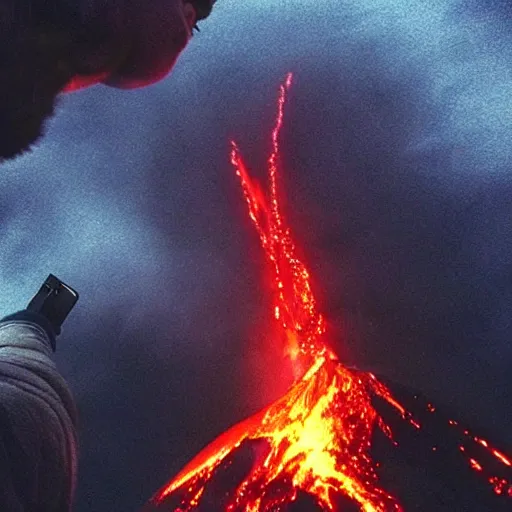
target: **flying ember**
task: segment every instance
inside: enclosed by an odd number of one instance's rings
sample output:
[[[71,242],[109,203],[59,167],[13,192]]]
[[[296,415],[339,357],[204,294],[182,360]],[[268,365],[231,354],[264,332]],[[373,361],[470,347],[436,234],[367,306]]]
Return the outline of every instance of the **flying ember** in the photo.
[[[231,143],[231,161],[238,176],[248,209],[273,275],[273,315],[282,329],[295,370],[296,380],[286,394],[263,410],[231,428],[203,450],[151,499],[151,509],[185,512],[211,509],[201,508],[206,497],[208,485],[230,457],[247,442],[257,443],[249,468],[242,479],[216,505],[224,512],[276,512],[285,509],[302,495],[309,495],[317,507],[327,511],[341,511],[340,503],[350,503],[355,509],[367,512],[389,512],[403,510],[399,500],[379,484],[377,466],[370,453],[374,432],[379,428],[394,445],[393,431],[381,417],[374,406],[375,399],[386,402],[398,417],[409,424],[410,428],[420,430],[422,426],[374,375],[344,366],[331,349],[325,322],[317,307],[308,270],[297,254],[296,246],[280,205],[279,175],[280,169],[279,137],[283,121],[287,93],[293,83],[290,73],[280,88],[277,119],[272,134],[272,150],[268,162],[268,186],[266,191],[252,179],[236,142]],[[512,495],[511,483],[497,474],[487,474],[483,463],[475,458],[473,445],[486,450],[501,465],[511,467],[512,461],[485,441],[463,429],[464,443],[459,448],[460,454],[474,471],[484,473],[487,481],[497,494]],[[428,403],[427,413],[435,414],[436,408]],[[458,428],[457,422],[451,420],[450,427]]]

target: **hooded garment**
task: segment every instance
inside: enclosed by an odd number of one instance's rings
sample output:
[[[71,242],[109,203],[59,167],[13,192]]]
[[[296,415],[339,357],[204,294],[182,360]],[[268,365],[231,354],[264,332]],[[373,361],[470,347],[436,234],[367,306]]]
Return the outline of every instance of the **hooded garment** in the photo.
[[[0,322],[0,511],[11,512],[68,512],[71,507],[77,468],[76,410],[70,391],[51,358],[52,350],[49,336],[41,326],[27,321],[9,320]]]

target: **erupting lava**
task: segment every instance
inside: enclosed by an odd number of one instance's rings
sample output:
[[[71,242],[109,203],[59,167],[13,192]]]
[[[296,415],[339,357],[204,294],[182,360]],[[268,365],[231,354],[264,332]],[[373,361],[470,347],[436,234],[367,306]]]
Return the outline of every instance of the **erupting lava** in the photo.
[[[237,145],[232,143],[231,161],[240,180],[250,215],[272,269],[274,278],[274,316],[283,329],[297,377],[295,382],[285,395],[262,411],[228,430],[193,459],[173,480],[154,496],[151,506],[168,510],[168,499],[173,493],[180,492],[180,504],[171,509],[182,512],[194,511],[200,506],[208,483],[223,461],[247,440],[263,441],[266,447],[255,459],[244,479],[223,502],[224,511],[275,512],[296,500],[300,491],[314,497],[318,506],[327,511],[335,511],[342,496],[364,511],[402,511],[398,500],[379,486],[375,464],[370,455],[373,433],[379,427],[394,444],[393,433],[375,409],[371,399],[378,397],[388,403],[398,416],[409,422],[411,428],[420,429],[421,425],[374,375],[345,367],[328,346],[324,319],[317,309],[307,268],[299,258],[289,228],[284,219],[280,207],[278,186],[279,154],[278,142],[287,92],[293,80],[290,73],[280,89],[277,120],[272,135],[272,153],[269,159],[269,188],[266,194],[250,177]],[[467,464],[476,471],[486,473],[483,464],[467,453],[469,444],[477,444],[487,450],[503,465],[512,466],[511,461],[483,440],[463,431],[468,443],[460,446],[461,455],[467,457]],[[511,484],[497,475],[488,474],[486,478],[497,494],[512,494]],[[436,409],[429,404],[429,413]]]

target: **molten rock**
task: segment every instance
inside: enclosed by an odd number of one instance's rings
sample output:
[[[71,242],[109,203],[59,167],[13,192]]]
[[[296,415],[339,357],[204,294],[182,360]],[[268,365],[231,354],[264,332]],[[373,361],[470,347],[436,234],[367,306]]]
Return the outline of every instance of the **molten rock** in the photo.
[[[308,270],[299,257],[288,226],[281,213],[277,184],[279,155],[278,139],[283,120],[284,103],[293,78],[290,74],[280,91],[278,116],[272,135],[273,151],[269,159],[269,192],[265,195],[259,185],[251,179],[237,146],[233,143],[232,162],[240,179],[249,212],[273,272],[274,280],[274,317],[282,328],[287,344],[285,351],[293,359],[296,381],[284,396],[260,412],[230,429],[202,451],[167,485],[155,495],[148,509],[181,512],[203,511],[236,512],[268,512],[305,510],[387,512],[406,510],[499,510],[511,505],[508,495],[512,495],[510,460],[483,440],[458,427],[456,422],[443,419],[430,404],[413,401],[408,393],[396,393],[372,374],[345,367],[327,345],[325,320],[317,310]],[[477,474],[481,477],[478,484],[465,485]]]

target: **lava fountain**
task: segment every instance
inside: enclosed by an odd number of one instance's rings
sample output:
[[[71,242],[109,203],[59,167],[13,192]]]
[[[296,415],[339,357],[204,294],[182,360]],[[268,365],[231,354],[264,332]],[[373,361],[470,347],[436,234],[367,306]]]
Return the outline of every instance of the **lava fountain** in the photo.
[[[410,424],[411,428],[420,429],[421,425],[393,396],[390,390],[372,374],[344,366],[329,346],[326,324],[317,307],[308,270],[297,254],[296,246],[281,209],[278,182],[280,167],[279,140],[287,94],[293,78],[290,73],[280,88],[277,119],[272,134],[272,150],[268,163],[268,186],[266,191],[252,179],[235,141],[231,146],[231,161],[239,179],[251,219],[255,227],[273,275],[273,314],[282,329],[287,344],[285,348],[293,362],[296,378],[294,383],[285,395],[258,413],[228,430],[202,451],[153,497],[150,503],[151,510],[170,510],[184,512],[200,510],[206,487],[222,464],[245,442],[253,441],[264,445],[243,479],[223,500],[221,509],[227,512],[276,512],[284,509],[305,493],[313,498],[317,506],[326,511],[337,511],[341,497],[360,510],[367,512],[387,512],[402,510],[399,500],[380,486],[370,450],[375,429],[382,429],[391,443],[395,443],[392,431],[376,410],[372,400],[377,397],[388,403],[397,416]],[[504,454],[489,446],[487,442],[464,431],[467,442],[485,447],[500,464],[510,467],[512,463]],[[510,482],[490,473],[486,478],[497,494],[512,495]],[[486,472],[478,460],[468,455],[466,463],[476,471]],[[465,445],[460,447],[461,457],[467,452]],[[179,503],[170,499],[178,495]]]

